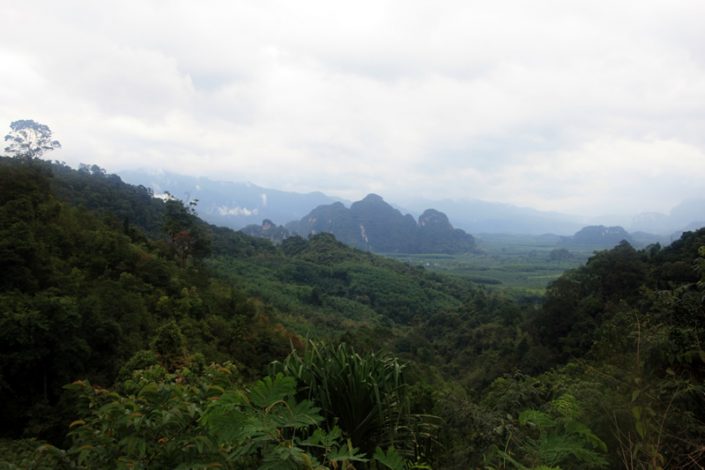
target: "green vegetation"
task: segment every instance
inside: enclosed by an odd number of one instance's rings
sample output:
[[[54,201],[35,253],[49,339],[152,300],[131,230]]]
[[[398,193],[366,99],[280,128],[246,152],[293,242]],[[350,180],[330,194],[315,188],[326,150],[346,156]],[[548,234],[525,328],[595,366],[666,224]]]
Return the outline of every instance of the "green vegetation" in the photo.
[[[418,266],[418,259],[441,259],[452,273],[453,257],[413,258],[408,264],[349,248],[327,234],[288,238],[279,245],[206,224],[197,218],[195,205],[154,199],[145,188],[129,186],[99,168],[84,166],[79,171],[33,158],[1,158],[0,163],[0,411],[0,468],[463,468],[699,468],[705,465],[705,308],[705,230],[689,233],[669,247],[652,246],[638,252],[627,243],[593,254],[584,265],[564,251],[536,250],[545,277],[574,266],[528,298],[505,293],[508,282],[489,285]],[[527,250],[504,251],[506,266],[529,268],[521,261]]]
[[[436,272],[464,277],[478,284],[493,288],[498,288],[520,300],[539,300],[548,285],[557,279],[567,270],[576,268],[584,264],[594,251],[588,247],[583,247],[566,249],[558,246],[558,237],[550,236],[543,237],[511,235],[486,235],[478,238],[478,250],[472,253],[456,254],[399,254],[389,253],[385,255],[398,260]]]
[[[411,413],[409,391],[404,379],[404,367],[398,359],[388,355],[380,356],[373,354],[362,356],[344,343],[335,347],[310,343],[301,356],[293,351],[285,361],[273,363],[272,368],[296,379],[299,386],[299,395],[313,401],[321,406],[322,413],[326,418],[326,427],[333,430],[338,425],[357,447],[371,455],[377,446],[392,447],[413,461],[424,460],[437,424],[435,417]]]
[[[159,365],[133,373],[131,378],[119,385],[119,392],[108,392],[84,382],[78,382],[66,387],[88,403],[85,416],[71,424],[70,436],[72,444],[66,453],[66,460],[72,465],[88,468],[214,468],[220,467],[249,468],[317,468],[334,463],[344,466],[352,461],[365,462],[369,460],[343,440],[339,428],[327,433],[317,426],[323,419],[311,401],[295,401],[295,380],[280,374],[257,381],[245,389],[237,385],[239,376],[234,366],[226,364],[192,370],[185,368],[169,373]]]

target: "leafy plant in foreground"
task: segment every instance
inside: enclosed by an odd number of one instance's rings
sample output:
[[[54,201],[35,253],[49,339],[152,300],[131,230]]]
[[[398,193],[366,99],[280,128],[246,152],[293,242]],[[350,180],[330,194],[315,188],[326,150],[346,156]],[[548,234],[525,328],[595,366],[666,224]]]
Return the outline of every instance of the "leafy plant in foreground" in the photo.
[[[117,386],[116,391],[94,386],[87,381],[78,381],[65,387],[76,394],[85,407],[81,418],[71,423],[70,437],[73,444],[65,451],[37,441],[0,441],[0,449],[10,450],[9,461],[0,460],[0,468],[87,468],[147,469],[158,468],[191,469],[196,468],[277,469],[355,469],[354,463],[366,465],[369,461],[373,468],[399,470],[406,468],[406,462],[393,447],[383,451],[377,448],[371,459],[352,445],[337,426],[327,431],[319,426],[324,420],[319,409],[309,400],[295,401],[296,383],[294,379],[280,374],[257,381],[248,389],[239,385],[239,375],[233,366],[213,364],[201,370],[179,369],[172,374],[159,365],[133,372],[131,377]]]
[[[331,468],[353,468],[350,462],[367,462],[365,456],[348,441],[343,441],[340,429],[335,426],[329,433],[317,426],[324,419],[319,413],[319,409],[307,400],[296,402],[294,398],[296,388],[295,379],[278,374],[273,377],[267,377],[255,383],[248,394],[241,390],[228,391],[210,405],[201,420],[227,454],[229,463],[240,467],[266,469]]]
[[[403,376],[404,365],[395,357],[375,354],[360,355],[345,343],[335,346],[310,342],[302,355],[294,350],[284,361],[273,363],[272,370],[294,378],[299,382],[298,397],[311,400],[319,406],[326,421],[326,429],[334,429],[339,426],[352,443],[370,455],[379,447],[396,447],[408,460],[423,460],[428,452],[439,423],[438,417],[411,413],[408,396],[408,389]]]
[[[605,468],[608,464],[604,454],[607,450],[605,443],[580,421],[580,409],[577,400],[571,394],[565,394],[548,404],[547,410],[528,409],[520,413],[518,420],[522,433],[503,450],[495,449],[499,468],[504,468],[508,466],[522,470],[528,469],[569,468]],[[514,450],[508,449],[513,446]]]
[[[212,365],[200,372],[183,368],[171,374],[159,365],[133,372],[132,377],[120,385],[121,393],[93,386],[86,381],[78,381],[66,387],[76,393],[86,406],[84,416],[71,424],[72,445],[66,453],[79,468],[193,468],[200,465],[225,464],[227,456],[219,446],[214,438],[203,431],[199,422],[209,401],[222,395],[225,389],[236,386],[239,376],[232,365],[227,364],[222,366]]]

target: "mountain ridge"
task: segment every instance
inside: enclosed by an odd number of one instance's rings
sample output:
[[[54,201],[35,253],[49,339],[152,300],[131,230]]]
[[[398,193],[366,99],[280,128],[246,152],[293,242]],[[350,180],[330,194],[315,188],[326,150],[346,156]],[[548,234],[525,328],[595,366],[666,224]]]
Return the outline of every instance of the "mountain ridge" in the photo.
[[[339,202],[328,205],[319,206],[298,221],[293,221],[285,225],[288,231],[305,237],[318,233],[326,232],[331,233],[339,240],[351,246],[369,251],[384,253],[458,253],[475,251],[475,241],[473,237],[462,230],[454,228],[445,214],[435,209],[428,209],[416,220],[412,215],[403,213],[389,204],[379,195],[371,193],[361,200],[352,203],[349,209]]]
[[[198,214],[209,223],[235,229],[239,229],[251,224],[267,219],[280,224],[299,218],[318,205],[330,203],[341,200],[318,191],[307,193],[290,192],[264,187],[247,182],[218,181],[204,177],[195,177],[162,171],[156,172],[137,170],[131,170],[118,173],[126,183],[148,187],[157,195],[167,192],[180,199],[187,201],[198,199]]]
[[[426,208],[431,207],[447,215],[453,222],[455,227],[470,233],[487,234],[498,233],[540,235],[548,232],[568,237],[587,225],[621,226],[630,232],[645,232],[674,239],[679,237],[682,232],[705,225],[705,198],[685,200],[675,206],[666,214],[655,212],[644,212],[631,216],[618,216],[582,217],[575,215],[477,199],[467,199],[459,200],[410,198],[391,206],[418,217]],[[166,191],[183,200],[199,199],[198,213],[210,223],[240,230],[249,225],[259,225],[264,218],[281,225],[300,219],[318,206],[347,201],[318,191],[307,193],[289,192],[265,187],[249,182],[218,181],[204,177],[189,176],[165,171],[127,170],[118,172],[126,182],[151,188],[156,195],[162,194]]]

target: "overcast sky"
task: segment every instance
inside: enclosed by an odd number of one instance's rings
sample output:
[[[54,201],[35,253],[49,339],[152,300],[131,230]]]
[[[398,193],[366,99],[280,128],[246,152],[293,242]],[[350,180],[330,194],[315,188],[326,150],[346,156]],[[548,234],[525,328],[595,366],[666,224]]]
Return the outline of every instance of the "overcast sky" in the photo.
[[[7,133],[11,121],[28,118],[49,125],[65,148],[49,156],[76,166],[79,162],[96,163],[113,173],[126,168],[149,167],[297,191],[318,190],[352,200],[374,191],[399,204],[413,197],[481,199],[587,215],[667,210],[684,199],[705,195],[705,1],[630,1],[364,1],[180,1],[174,0],[62,1],[0,0],[0,115]]]

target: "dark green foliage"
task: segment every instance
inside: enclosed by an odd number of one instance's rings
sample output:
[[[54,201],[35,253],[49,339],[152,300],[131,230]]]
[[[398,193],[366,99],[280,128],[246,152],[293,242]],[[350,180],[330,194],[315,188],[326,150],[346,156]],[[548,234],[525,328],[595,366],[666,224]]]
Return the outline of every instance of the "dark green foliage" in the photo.
[[[266,219],[259,225],[249,225],[241,229],[242,232],[250,236],[254,237],[267,239],[276,244],[281,244],[286,239],[290,237],[289,231],[284,227],[275,225],[271,220]]]
[[[368,457],[353,446],[335,426],[329,432],[318,426],[324,419],[311,401],[295,399],[296,381],[281,374],[266,377],[245,388],[240,384],[240,376],[233,364],[212,364],[208,367],[182,368],[170,373],[158,365],[135,371],[113,390],[91,385],[88,381],[77,381],[65,387],[80,404],[79,417],[70,424],[70,445],[65,451],[36,441],[0,441],[0,449],[6,450],[7,468],[16,468],[17,464],[32,468],[130,468],[134,469],[167,468],[317,469],[324,468],[352,469],[371,461],[372,468],[406,469],[407,463],[392,446],[385,452],[378,447]]]
[[[497,448],[495,458],[501,468],[507,466],[522,469],[543,466],[554,468],[604,468],[609,464],[603,455],[607,450],[605,443],[590,430],[581,420],[583,413],[574,397],[569,394],[564,394],[546,405],[546,410],[528,409],[521,412],[518,418],[520,429],[510,439],[503,450]]]
[[[702,346],[705,342],[705,313],[702,262],[698,255],[705,241],[705,230],[683,235],[681,240],[666,248],[652,247],[638,253],[624,243],[610,251],[597,254],[585,267],[567,275],[552,286],[542,313],[535,321],[543,333],[538,337],[562,358],[583,356],[583,361],[568,364],[577,380],[571,387],[575,395],[595,410],[588,416],[611,452],[611,463],[629,468],[698,468],[705,460],[700,444],[705,438],[705,404],[703,390],[705,355]],[[593,399],[596,389],[600,399]]]
[[[225,389],[237,385],[239,377],[235,369],[227,364],[223,366],[213,365],[200,372],[184,369],[169,373],[159,365],[134,372],[131,377],[120,385],[121,393],[104,389],[83,381],[73,383],[66,388],[78,397],[83,406],[79,413],[80,418],[71,423],[71,445],[66,454],[78,468],[176,468],[180,465],[191,467],[216,463],[225,464],[226,456],[214,438],[203,432],[198,423],[210,400],[221,395]]]
[[[210,254],[210,241],[201,222],[196,216],[195,210],[196,202],[191,202],[187,205],[178,200],[171,199],[166,201],[163,230],[168,238],[168,246],[171,252],[182,266],[186,266],[187,262],[194,262],[199,261]]]
[[[211,244],[213,254],[238,258],[253,257],[260,255],[271,255],[276,253],[276,247],[268,240],[251,237],[243,233],[226,228],[220,227],[210,226],[209,230],[212,235]]]
[[[552,250],[549,254],[549,259],[552,261],[560,261],[569,260],[575,256],[568,250],[564,248],[558,248]]]
[[[35,458],[54,466],[191,468],[210,464],[278,468],[309,466],[387,468],[430,463],[436,468],[464,468],[486,464],[505,466],[619,467],[638,468],[696,468],[705,464],[705,389],[705,230],[687,233],[670,247],[651,246],[639,252],[626,243],[593,255],[585,266],[566,273],[550,285],[543,302],[512,303],[501,291],[482,289],[462,278],[445,276],[347,247],[329,234],[287,238],[280,246],[230,230],[208,226],[197,218],[192,205],[154,200],[145,188],[133,188],[95,166],[77,170],[36,160],[0,158],[0,407],[2,436],[46,438],[65,451],[36,441],[5,441],[0,445],[20,468]],[[269,363],[288,355],[273,374],[244,388],[240,382],[262,378]],[[301,336],[328,340],[329,346],[304,346]],[[207,363],[238,363],[237,375],[226,370]],[[68,391],[61,387],[80,378]],[[72,444],[65,439],[70,423]]]
[[[156,240],[162,237],[162,228],[165,211],[164,201],[153,198],[152,191],[142,186],[131,186],[126,184],[116,175],[109,174],[103,169],[96,166],[82,165],[78,172],[60,163],[39,162],[54,174],[51,180],[52,190],[56,197],[63,201],[92,211],[110,220],[112,225],[135,239],[142,236],[135,228]]]
[[[382,465],[382,468],[387,468],[391,470],[404,470],[407,466],[405,460],[399,454],[394,447],[388,448],[386,452],[378,447],[374,454],[374,458],[378,465]]]
[[[73,468],[64,451],[32,438],[18,440],[12,440],[0,439],[0,470],[23,470],[27,469],[38,470],[67,470]]]
[[[186,343],[184,336],[175,321],[170,321],[157,329],[155,337],[151,342],[151,350],[155,352],[161,364],[168,370],[172,370],[179,366],[183,366],[187,356]]]
[[[345,444],[339,429],[334,427],[329,433],[317,427],[323,420],[314,404],[307,400],[295,401],[296,384],[293,378],[278,374],[256,382],[247,394],[239,390],[228,391],[209,406],[202,420],[205,426],[230,453],[229,463],[247,468],[276,469],[320,468],[322,464],[334,467],[351,468],[351,462],[367,462],[365,455],[349,444]]]
[[[333,346],[310,343],[302,353],[292,352],[284,361],[273,363],[272,370],[294,378],[299,384],[298,397],[305,397],[320,406],[329,430],[339,426],[354,445],[370,455],[377,446],[393,446],[399,449],[410,459],[424,458],[433,437],[433,433],[438,424],[437,418],[411,413],[408,387],[404,379],[403,366],[394,356],[373,354],[361,355],[345,344]]]
[[[15,436],[29,428],[45,437],[60,439],[65,429],[61,400],[63,385],[80,377],[107,386],[112,382],[124,361],[136,352],[147,348],[159,325],[169,321],[190,334],[189,346],[193,352],[203,352],[210,359],[233,359],[244,362],[250,371],[261,370],[269,361],[287,355],[291,338],[283,328],[275,330],[264,312],[257,312],[251,301],[227,283],[211,277],[201,267],[183,262],[196,256],[195,251],[174,260],[168,251],[133,230],[125,234],[124,227],[56,199],[51,188],[57,184],[46,163],[39,160],[0,159],[0,249],[3,274],[0,278],[0,411],[3,417],[0,435]],[[172,349],[169,355],[161,340],[154,344],[168,368],[180,365],[179,352]],[[106,177],[100,173],[80,175],[79,180],[101,180]],[[113,204],[119,204],[120,198],[115,196]]]
[[[592,345],[594,332],[601,322],[611,315],[611,310],[620,302],[635,299],[639,294],[638,287],[646,281],[647,267],[641,255],[626,242],[622,242],[612,250],[600,252],[591,258],[585,266],[567,273],[548,287],[541,313],[534,318],[533,326],[544,345],[549,346],[563,360],[572,357],[579,357],[586,353]]]
[[[219,257],[210,264],[217,272],[232,279],[234,283],[243,287],[249,295],[257,297],[276,308],[280,314],[298,323],[287,323],[302,334],[328,334],[328,330],[340,331],[342,318],[347,329],[373,325],[389,325],[393,322],[408,325],[422,320],[433,313],[448,309],[459,309],[466,300],[473,298],[478,289],[470,282],[427,273],[421,269],[352,249],[339,242],[331,234],[318,234],[307,240],[296,238],[287,239],[282,245],[280,252],[262,253],[247,258]]]

